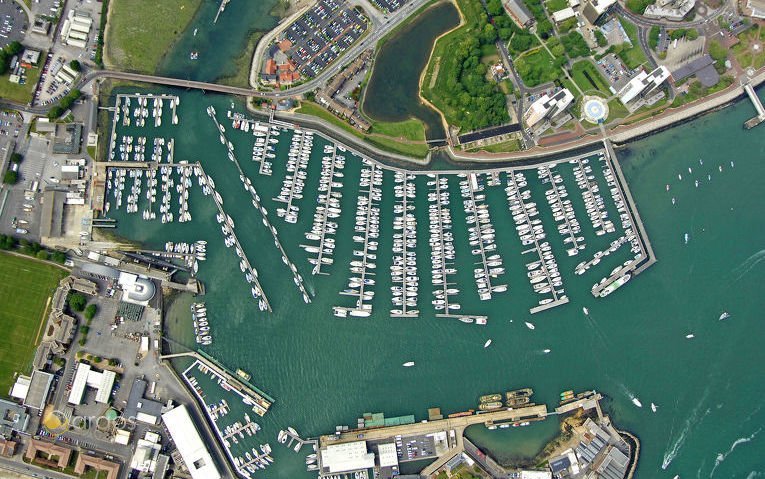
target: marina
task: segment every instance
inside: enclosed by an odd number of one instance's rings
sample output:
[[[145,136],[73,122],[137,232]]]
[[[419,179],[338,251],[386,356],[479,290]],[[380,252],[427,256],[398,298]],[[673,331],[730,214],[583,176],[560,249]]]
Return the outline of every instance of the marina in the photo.
[[[197,358],[181,375],[202,405],[206,415],[231,464],[242,477],[249,478],[258,470],[264,469],[274,462],[271,453],[271,446],[258,435],[262,427],[250,417],[250,412],[262,417],[268,409],[263,406],[263,398],[255,399],[247,394],[236,382],[231,382],[231,376],[222,372]]]
[[[393,252],[391,269],[391,278],[394,285],[391,289],[394,309],[391,310],[391,317],[412,318],[418,317],[419,313],[417,309],[419,278],[417,271],[416,257],[417,237],[417,220],[414,212],[415,208],[414,202],[416,189],[414,182],[414,175],[396,171],[395,178],[394,195],[396,199],[394,206],[394,213],[396,217],[393,224]]]

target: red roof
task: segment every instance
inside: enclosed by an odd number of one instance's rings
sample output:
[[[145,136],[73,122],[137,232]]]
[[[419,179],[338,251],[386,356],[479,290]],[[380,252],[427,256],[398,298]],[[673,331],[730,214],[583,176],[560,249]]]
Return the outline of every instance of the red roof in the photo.
[[[287,39],[283,39],[278,45],[279,49],[283,52],[287,52],[292,46],[292,42]]]
[[[267,74],[271,75],[275,74],[277,70],[277,66],[275,61],[272,59],[268,59],[266,63],[265,72]]]

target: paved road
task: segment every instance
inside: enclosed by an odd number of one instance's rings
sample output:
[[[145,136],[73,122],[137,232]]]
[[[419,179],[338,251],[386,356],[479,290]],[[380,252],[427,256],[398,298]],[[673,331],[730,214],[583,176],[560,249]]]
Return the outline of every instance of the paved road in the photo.
[[[706,17],[700,17],[692,21],[680,22],[651,18],[636,14],[624,7],[621,3],[617,3],[614,9],[615,13],[626,17],[634,23],[640,26],[666,26],[670,28],[684,28],[701,26],[709,20],[715,19],[724,13],[729,12],[731,7],[726,1],[726,4]]]
[[[7,458],[2,457],[0,460],[0,477],[7,477],[4,472],[9,471],[18,474],[23,477],[49,478],[58,479],[72,479],[71,476],[50,470],[45,469],[30,465],[23,464]]]

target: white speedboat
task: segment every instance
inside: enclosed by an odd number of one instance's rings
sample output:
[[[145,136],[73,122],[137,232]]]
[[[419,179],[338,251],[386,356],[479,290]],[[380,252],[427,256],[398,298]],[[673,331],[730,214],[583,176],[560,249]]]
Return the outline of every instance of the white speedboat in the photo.
[[[535,329],[535,325],[534,324],[529,322],[525,322],[525,326],[526,325],[528,329],[534,330]]]
[[[650,407],[651,407],[652,412],[656,413],[657,412],[657,408],[656,404],[652,402]]]
[[[403,362],[403,367],[411,367],[415,365],[415,362],[413,361],[409,361],[404,363]]]
[[[638,398],[634,397],[632,397],[631,400],[634,405],[638,407],[642,408],[642,404]]]
[[[485,342],[484,347],[484,348],[488,348],[492,343],[492,341],[493,340],[489,339]]]

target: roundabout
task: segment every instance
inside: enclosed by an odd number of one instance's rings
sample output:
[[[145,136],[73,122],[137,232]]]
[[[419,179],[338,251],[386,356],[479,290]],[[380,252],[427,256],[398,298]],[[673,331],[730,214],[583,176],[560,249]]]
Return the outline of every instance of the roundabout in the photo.
[[[606,100],[595,96],[585,96],[582,100],[582,111],[585,119],[592,124],[604,123],[609,113],[609,109]]]

